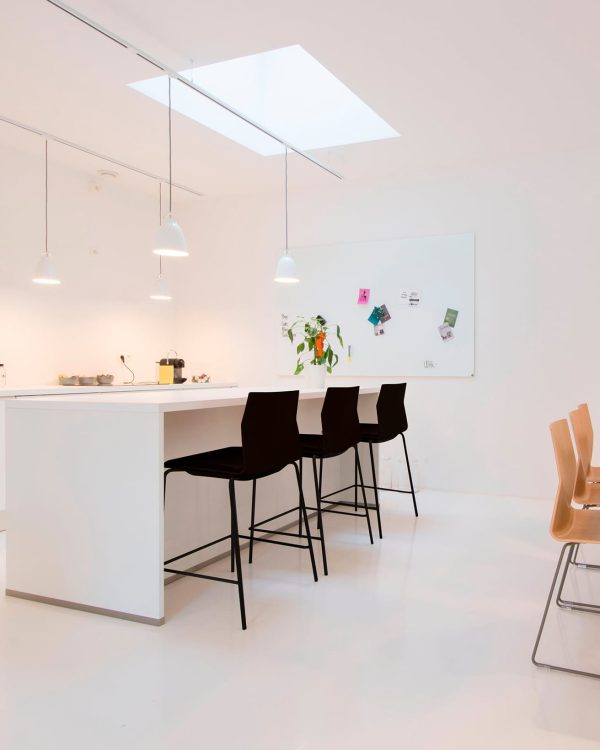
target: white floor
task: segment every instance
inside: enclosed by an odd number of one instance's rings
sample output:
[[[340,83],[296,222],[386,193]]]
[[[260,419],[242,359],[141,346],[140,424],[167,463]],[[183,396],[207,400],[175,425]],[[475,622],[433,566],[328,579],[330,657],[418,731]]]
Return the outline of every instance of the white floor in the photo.
[[[0,599],[0,746],[5,750],[173,748],[312,750],[365,750],[369,748],[554,749],[597,747],[600,736],[600,681],[534,669],[528,659],[559,549],[547,534],[551,502],[424,492],[418,497],[422,516],[415,522],[406,497],[384,497],[384,540],[369,546],[362,524],[346,517],[328,516],[330,575],[314,585],[304,553],[271,545],[259,546],[253,566],[244,565],[250,629],[240,630],[235,587],[183,579],[167,587],[167,625],[157,628],[9,598]],[[551,618],[540,656],[600,671],[600,616],[562,612]],[[600,573],[576,571],[572,594],[600,599]],[[2,561],[6,535],[0,534]]]

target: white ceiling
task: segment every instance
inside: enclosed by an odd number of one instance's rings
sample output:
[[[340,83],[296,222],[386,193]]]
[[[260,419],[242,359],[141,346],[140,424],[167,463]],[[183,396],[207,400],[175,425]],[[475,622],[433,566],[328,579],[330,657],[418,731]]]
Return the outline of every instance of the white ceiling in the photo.
[[[598,145],[600,129],[600,57],[597,32],[600,27],[599,0],[346,0],[223,0],[72,0],[73,7],[177,69],[219,61],[299,43],[403,135],[398,139],[317,151],[313,154],[342,173],[347,180],[373,180],[529,154]],[[154,68],[42,0],[0,0],[0,113],[154,172],[166,173],[166,109],[127,87],[127,83],[157,74]],[[174,115],[174,179],[207,194],[257,192],[282,186],[282,157],[262,157],[185,118]],[[296,156],[290,162],[291,185],[326,184],[336,180]],[[99,166],[92,159],[64,155],[92,173]],[[0,142],[16,142],[9,126],[0,124]],[[34,135],[31,148],[40,150]]]

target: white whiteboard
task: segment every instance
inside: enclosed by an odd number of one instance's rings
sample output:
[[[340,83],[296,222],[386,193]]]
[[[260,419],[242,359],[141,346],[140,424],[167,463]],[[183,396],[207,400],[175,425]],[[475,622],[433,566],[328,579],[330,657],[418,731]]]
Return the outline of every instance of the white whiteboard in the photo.
[[[292,250],[301,283],[291,285],[281,284],[279,291],[280,317],[277,322],[278,352],[278,368],[281,375],[293,374],[295,364],[295,348],[284,333],[286,321],[290,324],[299,316],[323,316],[328,322],[340,324],[345,346],[343,351],[333,336],[332,345],[341,358],[333,374],[343,376],[470,376],[474,374],[474,234],[460,234],[299,248]],[[373,325],[367,320],[374,306],[386,305],[391,318],[383,324],[384,335],[375,336]],[[448,308],[458,311],[451,339],[444,341],[438,329],[443,323]],[[402,297],[404,291],[417,291],[421,298],[417,305],[406,304]],[[360,288],[370,289],[369,304],[357,304]],[[352,358],[347,359],[349,345]]]

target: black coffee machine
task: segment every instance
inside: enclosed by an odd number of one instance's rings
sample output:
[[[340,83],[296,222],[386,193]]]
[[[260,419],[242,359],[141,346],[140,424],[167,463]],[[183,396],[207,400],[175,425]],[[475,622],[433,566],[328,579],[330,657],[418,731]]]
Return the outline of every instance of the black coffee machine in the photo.
[[[176,384],[181,384],[186,382],[187,378],[182,376],[182,369],[185,365],[185,361],[181,358],[164,358],[159,361],[159,365],[172,365],[174,368],[174,378],[173,382]]]

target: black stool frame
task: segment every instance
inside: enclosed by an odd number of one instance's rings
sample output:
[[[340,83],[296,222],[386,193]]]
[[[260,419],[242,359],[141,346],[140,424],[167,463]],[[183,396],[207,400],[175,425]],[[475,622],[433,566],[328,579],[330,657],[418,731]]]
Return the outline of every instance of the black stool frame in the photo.
[[[300,468],[301,456],[297,424],[295,417],[298,399],[298,391],[267,393],[250,393],[242,421],[242,448],[228,448],[173,460],[166,463],[164,478],[164,501],[166,505],[167,477],[174,472],[184,472],[193,476],[228,480],[231,521],[231,533],[164,561],[164,572],[236,585],[238,591],[242,629],[247,629],[240,547],[240,539],[250,539],[250,563],[252,559],[253,543],[258,541],[309,550],[314,582],[318,581],[316,565],[302,485]],[[306,535],[289,533],[281,530],[259,528],[265,523],[286,514],[282,512],[260,524],[255,524],[256,493],[256,480],[274,474],[290,465],[294,467],[299,493],[299,507],[306,529]],[[230,571],[237,574],[233,579],[169,567],[172,563],[230,539]],[[235,486],[236,481],[252,481],[252,499],[250,535],[239,534]],[[305,544],[254,536],[257,531],[270,535],[296,536],[306,540]],[[271,420],[264,420],[264,414],[270,406],[273,411]],[[227,466],[227,456],[231,457],[233,451],[234,465]],[[238,467],[235,461],[243,462]]]

